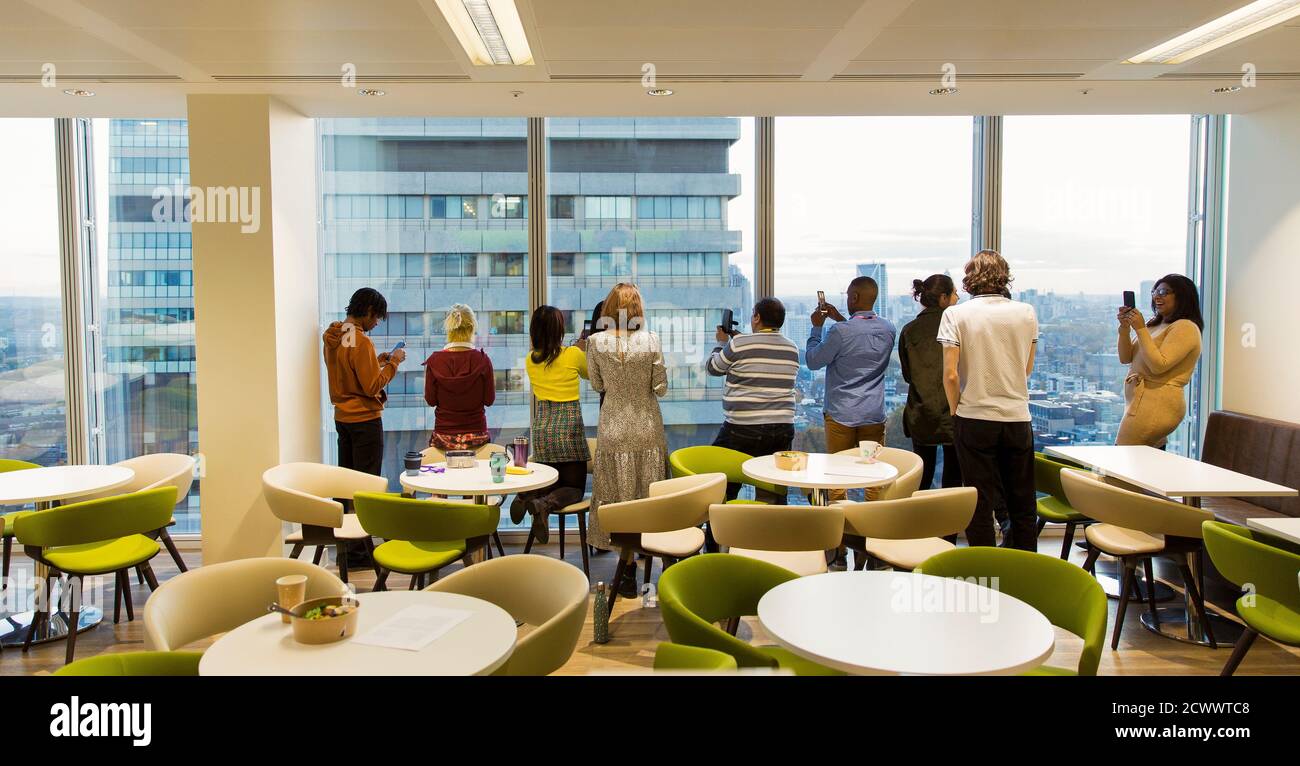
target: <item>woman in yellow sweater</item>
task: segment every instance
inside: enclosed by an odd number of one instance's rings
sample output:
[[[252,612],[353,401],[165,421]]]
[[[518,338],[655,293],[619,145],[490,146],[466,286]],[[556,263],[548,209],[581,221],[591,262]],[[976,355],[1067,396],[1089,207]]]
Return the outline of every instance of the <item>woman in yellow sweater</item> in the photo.
[[[542,305],[534,312],[530,324],[531,351],[524,362],[536,403],[531,427],[532,459],[555,468],[559,474],[557,482],[548,488],[518,495],[511,506],[511,518],[517,525],[526,513],[533,515],[532,527],[535,538],[542,543],[549,541],[548,514],[581,499],[585,492],[589,454],[579,398],[580,380],[588,377],[586,354],[579,345],[564,347],[565,322],[562,312],[553,306]]]
[[[1196,285],[1184,275],[1170,274],[1158,281],[1151,294],[1153,318],[1145,322],[1140,311],[1121,307],[1118,312],[1119,330],[1117,348],[1120,362],[1131,365],[1125,381],[1126,408],[1116,441],[1117,445],[1146,445],[1164,449],[1168,435],[1178,427],[1186,414],[1184,388],[1190,380],[1200,356],[1203,324]]]

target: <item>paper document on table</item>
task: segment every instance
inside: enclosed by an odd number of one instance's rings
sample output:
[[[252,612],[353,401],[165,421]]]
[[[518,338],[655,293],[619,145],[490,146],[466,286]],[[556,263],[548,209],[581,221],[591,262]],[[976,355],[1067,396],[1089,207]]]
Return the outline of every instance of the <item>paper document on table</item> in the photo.
[[[469,611],[428,606],[408,606],[354,639],[354,643],[412,651],[420,651],[472,615]]]

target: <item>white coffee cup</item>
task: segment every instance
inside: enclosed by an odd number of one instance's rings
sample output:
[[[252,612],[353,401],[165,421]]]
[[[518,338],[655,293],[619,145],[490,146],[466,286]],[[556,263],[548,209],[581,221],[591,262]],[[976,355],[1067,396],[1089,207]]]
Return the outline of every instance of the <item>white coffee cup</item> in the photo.
[[[865,460],[874,460],[881,450],[883,445],[877,442],[870,440],[863,440],[859,442],[860,457]]]

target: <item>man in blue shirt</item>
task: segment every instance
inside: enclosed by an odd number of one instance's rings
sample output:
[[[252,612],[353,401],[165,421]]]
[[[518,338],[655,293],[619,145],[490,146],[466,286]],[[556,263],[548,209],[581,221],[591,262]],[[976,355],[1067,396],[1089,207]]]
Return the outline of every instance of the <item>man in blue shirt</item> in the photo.
[[[884,444],[885,428],[884,389],[885,374],[895,342],[896,330],[890,322],[876,315],[873,310],[879,291],[877,283],[871,277],[861,276],[851,282],[847,290],[849,318],[829,303],[821,304],[811,315],[812,326],[805,353],[805,363],[810,370],[826,368],[824,411],[826,450],[831,453],[857,447],[860,440],[869,440]],[[827,316],[836,323],[823,335],[823,326]],[[831,492],[831,500],[843,499],[844,491]]]

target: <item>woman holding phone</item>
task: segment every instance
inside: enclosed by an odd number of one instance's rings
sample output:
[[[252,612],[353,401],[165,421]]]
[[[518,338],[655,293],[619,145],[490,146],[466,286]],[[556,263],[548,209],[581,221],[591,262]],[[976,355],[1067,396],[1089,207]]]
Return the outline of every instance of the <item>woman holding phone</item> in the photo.
[[[1151,294],[1152,319],[1145,321],[1139,309],[1121,306],[1117,312],[1118,328],[1117,352],[1120,362],[1131,365],[1125,381],[1126,408],[1116,440],[1117,445],[1146,445],[1163,449],[1169,436],[1183,420],[1186,410],[1184,388],[1190,380],[1200,356],[1202,323],[1197,287],[1188,277],[1170,273],[1158,280]]]
[[[520,493],[511,506],[510,513],[513,523],[520,524],[525,513],[533,514],[532,528],[535,538],[543,544],[549,541],[548,514],[583,498],[587,477],[587,462],[590,458],[580,400],[580,380],[588,377],[586,353],[578,344],[564,348],[565,322],[563,313],[556,307],[543,304],[533,313],[530,325],[531,349],[524,362],[536,403],[531,423],[533,460],[554,467],[560,476],[555,484],[542,490]]]
[[[445,452],[451,450],[474,450],[491,441],[484,409],[494,403],[496,390],[493,367],[486,353],[474,347],[473,342],[476,332],[476,318],[471,308],[463,304],[454,304],[448,312],[444,324],[448,341],[444,348],[431,354],[425,362],[425,401],[434,408],[435,424],[428,444]]]

